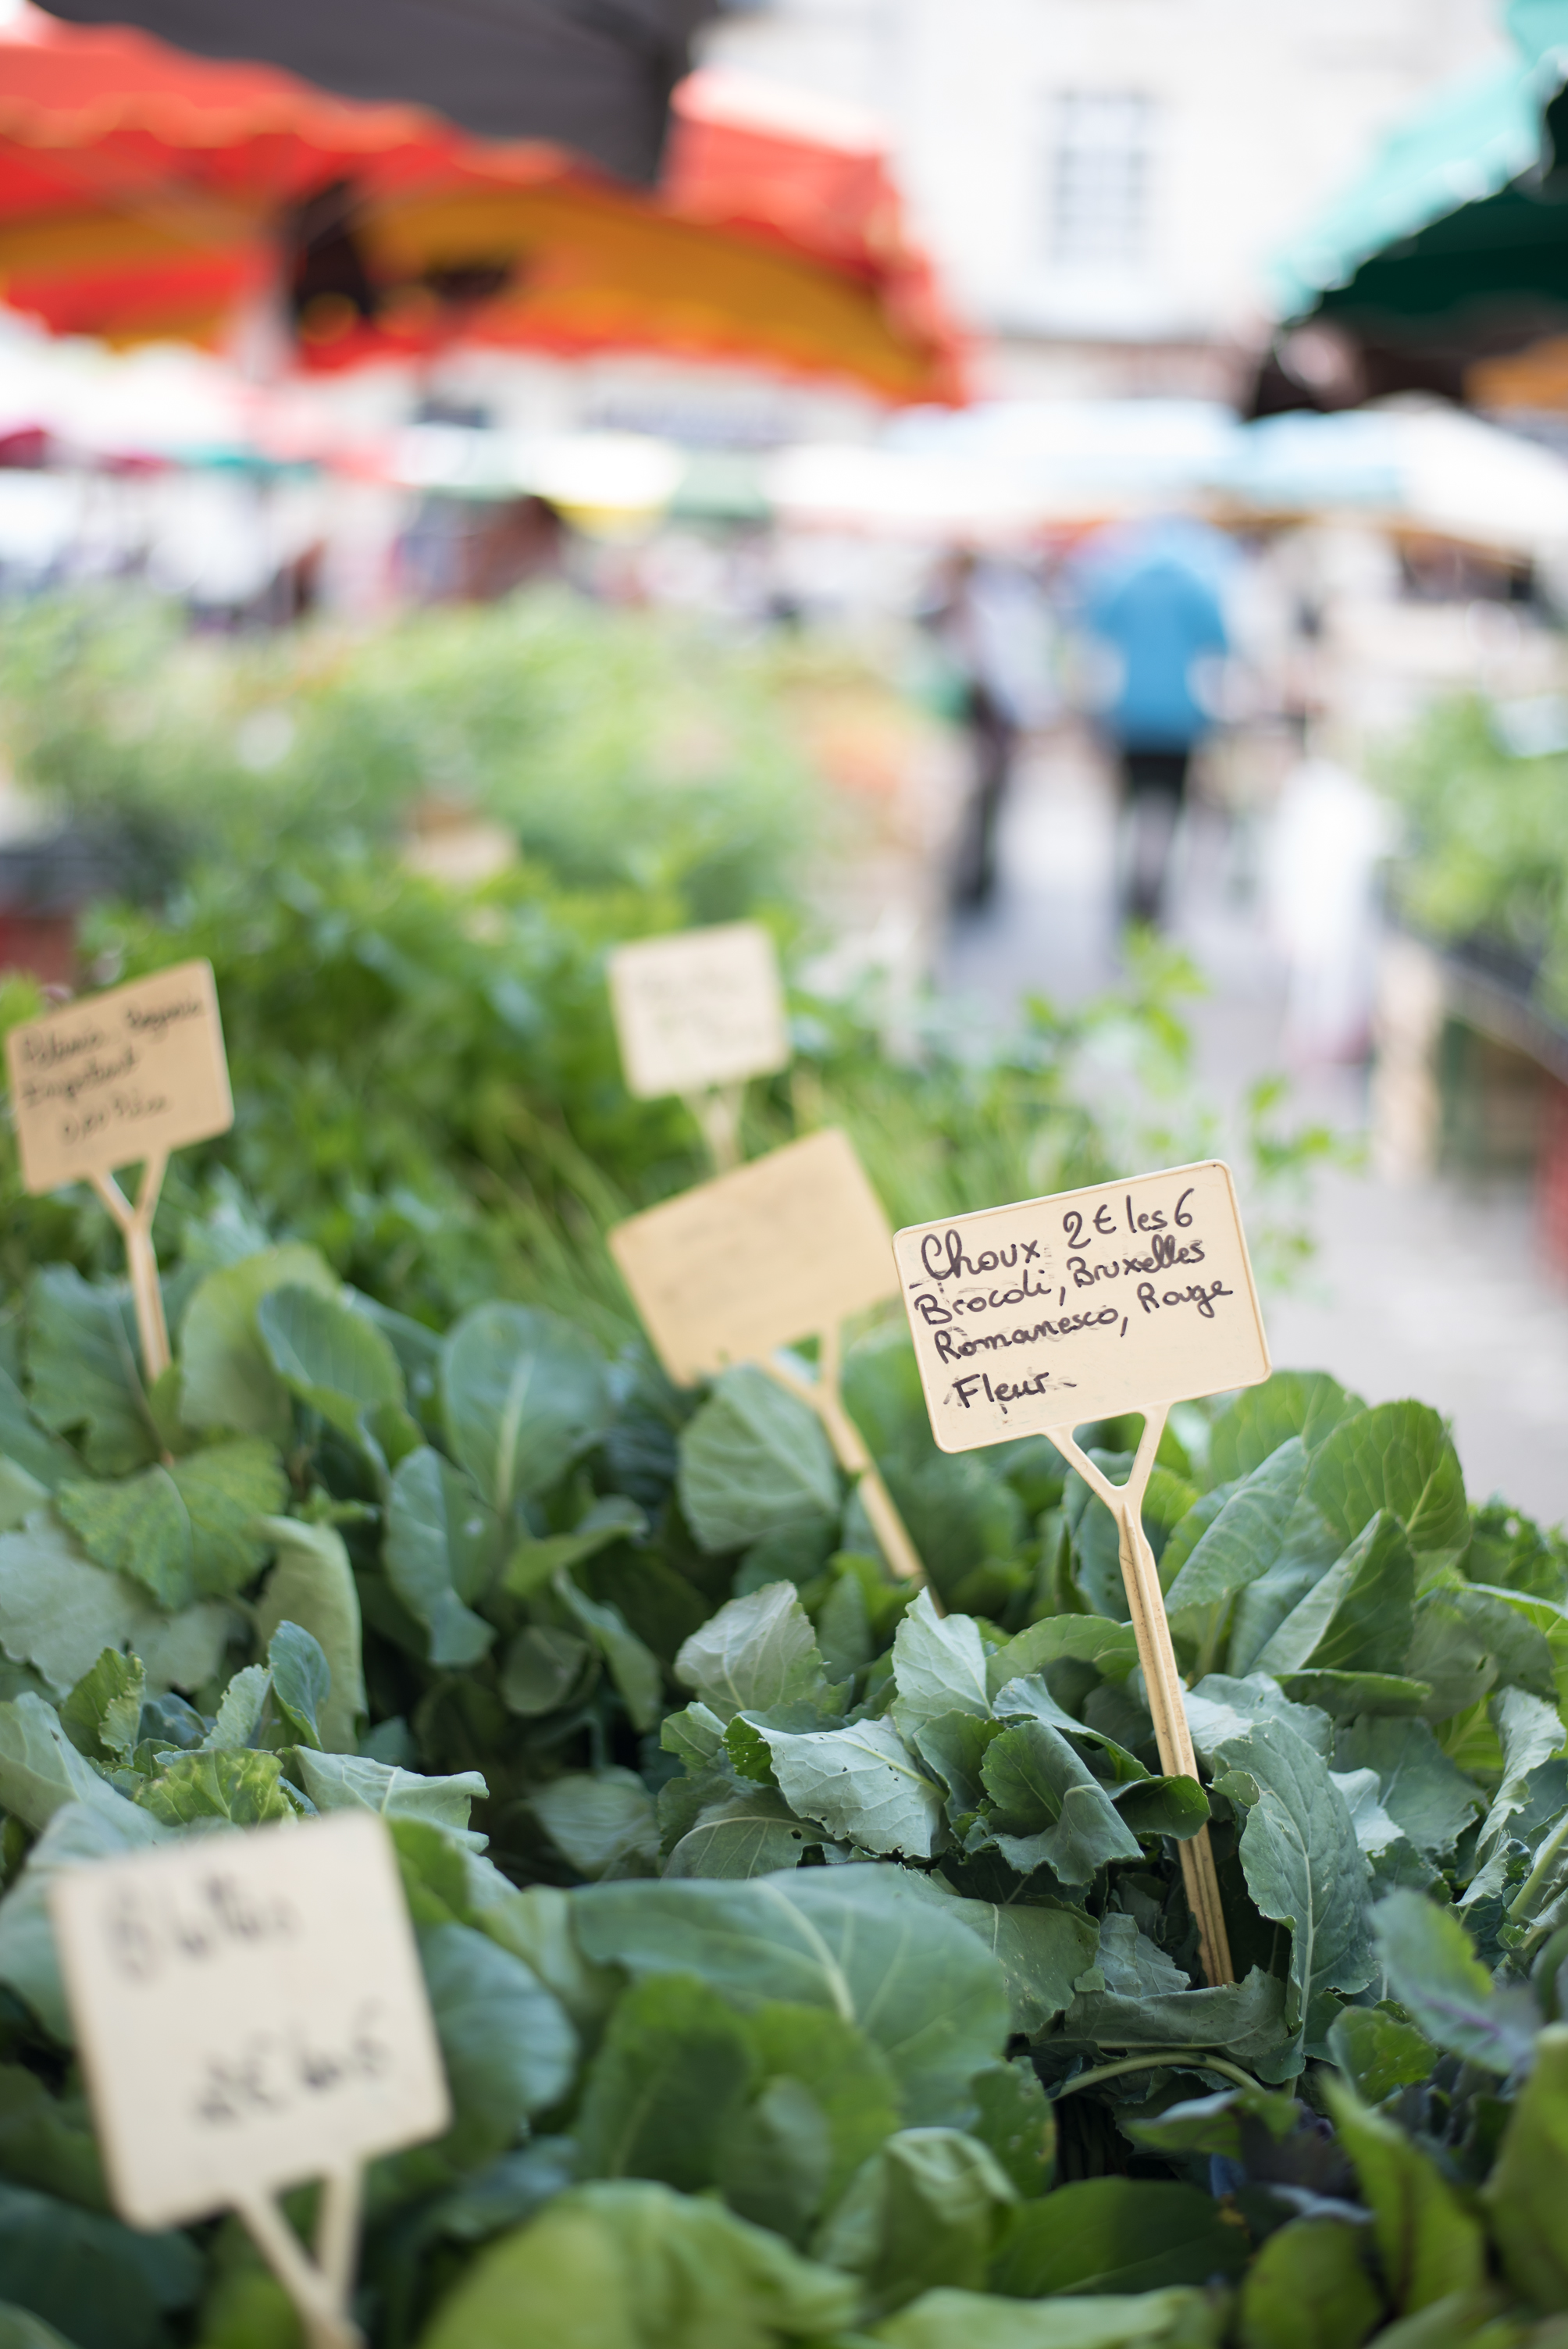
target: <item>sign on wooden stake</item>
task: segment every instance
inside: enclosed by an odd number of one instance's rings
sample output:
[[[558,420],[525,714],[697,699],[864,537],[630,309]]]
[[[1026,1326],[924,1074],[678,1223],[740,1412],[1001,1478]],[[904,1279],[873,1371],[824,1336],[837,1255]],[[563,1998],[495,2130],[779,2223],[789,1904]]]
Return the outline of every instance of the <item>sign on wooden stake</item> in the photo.
[[[897,1293],[887,1217],[846,1134],[832,1128],[798,1141],[634,1216],[611,1231],[608,1243],[662,1361],[676,1383],[686,1384],[753,1360],[816,1410],[846,1471],[860,1479],[860,1495],[891,1566],[901,1575],[923,1578],[917,1552],[839,1392],[840,1333],[844,1319]],[[818,1376],[810,1382],[770,1356],[812,1334],[819,1339]]]
[[[717,1172],[738,1164],[738,1119],[745,1081],[784,1068],[790,1055],[784,997],[773,940],[758,924],[742,922],[645,939],[615,948],[607,964],[612,1004],[627,1087],[639,1100],[678,1094],[686,1099],[704,1133]]]
[[[956,1453],[1036,1433],[1046,1434],[1110,1510],[1119,1526],[1123,1577],[1162,1766],[1168,1774],[1198,1776],[1157,1568],[1141,1522],[1141,1504],[1171,1402],[1264,1381],[1271,1372],[1267,1345],[1229,1168],[1214,1160],[900,1230],[893,1246],[934,1435],[940,1449]],[[1207,1829],[1180,1846],[1185,1882],[1211,1983],[1233,1979]],[[1075,1443],[1076,1426],[1128,1412],[1144,1414],[1143,1433],[1128,1482],[1117,1487]]]
[[[51,1917],[115,2207],[130,2224],[155,2230],[234,2208],[299,2309],[313,2349],[362,2349],[350,2316],[363,2160],[438,2135],[450,2120],[446,2082],[390,1838],[378,1817],[343,1812],[319,1820],[179,1842],[63,1873],[49,1889]],[[325,2180],[314,2257],[307,2254],[276,2205],[279,2191],[314,2178]]]
[[[170,1152],[229,1130],[233,1114],[212,970],[205,960],[193,960],[77,1002],[12,1030],[5,1038],[11,1099],[25,1185],[36,1194],[84,1178],[91,1183],[124,1236],[147,1378],[155,1381],[170,1360],[150,1227]],[[134,1208],[113,1179],[115,1169],[139,1163],[143,1176]]]

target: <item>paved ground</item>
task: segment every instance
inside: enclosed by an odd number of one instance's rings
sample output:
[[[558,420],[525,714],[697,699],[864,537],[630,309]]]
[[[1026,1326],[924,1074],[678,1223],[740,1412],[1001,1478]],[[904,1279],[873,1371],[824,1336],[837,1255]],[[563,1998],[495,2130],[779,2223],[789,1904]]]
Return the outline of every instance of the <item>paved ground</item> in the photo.
[[[1374,1401],[1414,1393],[1450,1417],[1472,1496],[1498,1492],[1551,1523],[1568,1515],[1568,1290],[1543,1271],[1533,1250],[1528,1198],[1508,1187],[1472,1192],[1449,1181],[1398,1191],[1368,1175],[1335,1168],[1318,1176],[1307,1218],[1318,1244],[1315,1260],[1293,1288],[1265,1300],[1275,1361],[1327,1369]],[[1033,988],[1071,1003],[1110,983],[1117,970],[1113,895],[1115,809],[1105,774],[1081,745],[1060,743],[1030,761],[1020,774],[1002,837],[1003,885],[986,916],[957,926],[946,943],[943,981],[989,1016],[1004,1019],[1020,992]],[[1212,992],[1192,1013],[1204,1082],[1213,1096],[1232,1102],[1258,1073],[1284,1066],[1284,967],[1269,942],[1235,843],[1202,827],[1192,842],[1171,926],[1206,975]],[[1365,1073],[1357,1069],[1310,1068],[1295,1071],[1299,1108],[1354,1139],[1364,1119]]]

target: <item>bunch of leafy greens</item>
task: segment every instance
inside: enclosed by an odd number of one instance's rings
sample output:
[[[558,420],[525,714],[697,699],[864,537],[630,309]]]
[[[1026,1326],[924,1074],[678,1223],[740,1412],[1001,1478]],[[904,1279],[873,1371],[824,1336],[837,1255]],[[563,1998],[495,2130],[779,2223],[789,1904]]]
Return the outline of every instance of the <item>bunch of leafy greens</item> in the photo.
[[[447,2138],[375,2166],[359,2313],[377,2349],[826,2345],[1337,2349],[1367,2340],[1547,2346],[1568,2300],[1559,2215],[1568,2161],[1568,1764],[1563,1755],[1565,1547],[1498,1505],[1472,1511],[1442,1423],[1416,1402],[1367,1407],[1323,1376],[1286,1373],[1224,1404],[1174,1413],[1145,1512],[1176,1634],[1204,1785],[1161,1773],[1105,1511],[1040,1439],[954,1458],[932,1446],[907,1340],[884,1326],[850,1350],[845,1391],[931,1568],[929,1594],[895,1582],[806,1406],[755,1369],[685,1397],[565,1317],[498,1301],[469,1308],[443,1337],[344,1285],[308,1246],[271,1241],[238,1195],[190,1230],[166,1295],[177,1362],[148,1387],[124,1288],[47,1267],[11,1327],[0,1403],[0,2323],[34,2349],[293,2349],[294,2318],[232,2221],[143,2238],[109,2216],[46,1918],[55,1872],[170,1836],[364,1805],[386,1816],[401,1857],[457,2114]],[[1181,1885],[1180,1845],[1204,1820],[1216,1846],[1237,1982],[1204,1986]],[[1109,1422],[1085,1440],[1119,1475],[1137,1429]]]
[[[1387,763],[1387,780],[1404,810],[1408,833],[1395,874],[1395,899],[1418,927],[1442,942],[1475,950],[1504,969],[1557,1020],[1568,1016],[1568,854],[1564,848],[1568,798],[1568,758],[1560,750],[1516,756],[1492,707],[1479,696],[1439,704],[1427,715]]]

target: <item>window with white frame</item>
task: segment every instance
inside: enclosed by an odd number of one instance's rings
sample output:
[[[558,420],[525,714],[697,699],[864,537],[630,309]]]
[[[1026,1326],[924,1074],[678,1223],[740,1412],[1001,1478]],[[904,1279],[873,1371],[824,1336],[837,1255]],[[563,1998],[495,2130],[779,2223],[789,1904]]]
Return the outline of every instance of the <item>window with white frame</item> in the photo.
[[[1150,259],[1156,107],[1141,93],[1121,90],[1070,90],[1057,93],[1051,101],[1047,251],[1052,264],[1062,269],[1132,274]]]

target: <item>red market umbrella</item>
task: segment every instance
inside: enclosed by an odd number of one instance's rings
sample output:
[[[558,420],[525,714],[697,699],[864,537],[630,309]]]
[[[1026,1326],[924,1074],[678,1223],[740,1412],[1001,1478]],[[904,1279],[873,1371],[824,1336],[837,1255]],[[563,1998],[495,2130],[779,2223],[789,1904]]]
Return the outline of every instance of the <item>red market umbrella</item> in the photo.
[[[340,101],[270,67],[191,58],[135,30],[72,27],[30,11],[0,44],[0,294],[57,333],[88,333],[114,340],[222,340],[240,304],[285,282],[305,365],[319,368],[431,351],[457,337],[568,355],[618,350],[762,363],[793,374],[852,379],[893,403],[962,398],[963,349],[940,307],[930,268],[905,241],[886,171],[866,148],[745,124],[744,109],[698,78],[688,107],[679,99],[668,191],[655,199],[618,188],[551,146],[480,143],[420,109]],[[785,185],[796,165],[838,194],[807,205]]]

